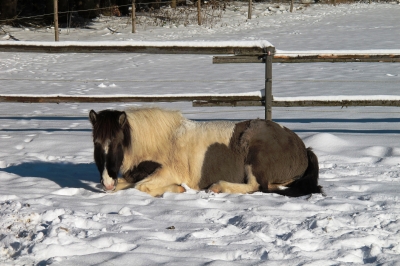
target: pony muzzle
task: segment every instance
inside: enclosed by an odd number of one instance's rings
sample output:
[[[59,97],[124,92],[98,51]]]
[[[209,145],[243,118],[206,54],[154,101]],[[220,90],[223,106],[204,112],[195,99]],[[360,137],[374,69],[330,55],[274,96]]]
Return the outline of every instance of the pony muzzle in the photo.
[[[101,184],[103,185],[103,189],[106,191],[114,191],[117,187],[117,182],[118,184],[117,180],[113,180],[113,182],[104,182],[104,180],[101,180]]]
[[[103,189],[106,191],[114,191],[116,188],[118,183],[118,179],[113,179],[109,178],[107,179],[102,179],[101,182],[103,186]]]

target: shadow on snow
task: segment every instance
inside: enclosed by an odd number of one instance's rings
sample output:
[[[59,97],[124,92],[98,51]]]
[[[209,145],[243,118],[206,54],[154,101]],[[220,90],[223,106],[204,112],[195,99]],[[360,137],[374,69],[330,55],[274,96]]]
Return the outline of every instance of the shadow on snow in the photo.
[[[88,183],[94,183],[99,184],[99,175],[95,163],[78,164],[59,162],[56,163],[52,162],[35,161],[37,162],[25,162],[20,164],[7,167],[0,170],[8,173],[15,174],[22,177],[35,177],[47,179],[57,184],[62,188],[68,187],[73,188],[83,188],[95,192],[99,192],[100,190],[93,187]]]

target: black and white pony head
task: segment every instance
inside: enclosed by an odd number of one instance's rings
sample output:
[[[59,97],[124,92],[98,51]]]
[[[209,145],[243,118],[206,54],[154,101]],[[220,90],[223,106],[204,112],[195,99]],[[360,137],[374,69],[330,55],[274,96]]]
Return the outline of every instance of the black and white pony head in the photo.
[[[99,170],[101,182],[105,190],[110,191],[115,190],[118,180],[118,174],[124,159],[124,150],[129,147],[130,147],[131,143],[130,127],[128,122],[126,113],[124,112],[112,110],[104,110],[97,113],[93,110],[91,110],[89,116],[93,129],[94,157],[98,170]]]

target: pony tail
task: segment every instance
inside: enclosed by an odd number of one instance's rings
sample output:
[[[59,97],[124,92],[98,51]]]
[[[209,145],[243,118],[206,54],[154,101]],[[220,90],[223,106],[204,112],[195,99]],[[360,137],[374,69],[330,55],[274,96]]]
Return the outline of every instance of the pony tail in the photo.
[[[286,196],[297,197],[306,195],[314,193],[323,193],[322,187],[318,185],[319,171],[318,159],[317,157],[310,147],[308,149],[307,147],[308,166],[305,172],[302,177],[289,184],[286,189],[282,190],[269,191],[271,192]]]

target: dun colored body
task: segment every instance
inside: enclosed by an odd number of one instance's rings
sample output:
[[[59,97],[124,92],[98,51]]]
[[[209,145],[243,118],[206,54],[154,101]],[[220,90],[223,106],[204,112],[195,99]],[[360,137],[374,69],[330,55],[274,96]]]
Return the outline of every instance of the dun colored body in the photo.
[[[273,192],[290,196],[298,196],[321,192],[321,188],[318,184],[318,175],[319,171],[317,158],[310,148],[307,149],[302,141],[294,132],[271,121],[261,120],[251,120],[238,123],[221,121],[217,122],[198,122],[189,120],[183,117],[180,112],[153,108],[138,108],[125,111],[104,110],[98,113],[92,110],[89,115],[93,128],[94,156],[101,178],[101,182],[106,190],[112,190],[116,187],[119,170],[127,182],[134,183],[134,187],[153,196],[161,195],[165,192],[184,192],[183,183],[196,190],[207,189],[215,192],[236,193],[251,193],[256,191]]]

